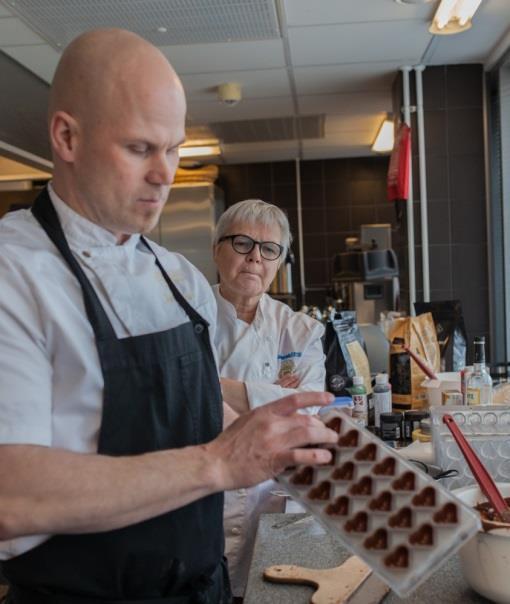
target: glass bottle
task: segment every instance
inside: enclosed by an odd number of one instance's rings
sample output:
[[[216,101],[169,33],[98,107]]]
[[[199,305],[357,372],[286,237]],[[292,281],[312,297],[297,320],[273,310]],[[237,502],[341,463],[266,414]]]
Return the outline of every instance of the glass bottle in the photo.
[[[485,364],[485,337],[475,337],[474,344],[474,358],[473,371],[468,379],[467,386],[467,405],[488,405],[492,404],[492,379],[488,370]]]

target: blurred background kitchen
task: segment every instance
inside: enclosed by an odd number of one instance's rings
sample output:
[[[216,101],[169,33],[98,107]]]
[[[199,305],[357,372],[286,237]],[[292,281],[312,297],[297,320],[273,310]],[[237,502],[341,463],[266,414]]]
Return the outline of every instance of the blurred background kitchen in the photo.
[[[119,0],[73,3],[62,0],[1,0],[0,11],[0,214],[29,203],[52,174],[46,131],[46,104],[49,84],[62,49],[78,33],[97,26],[116,26],[134,30],[161,48],[181,76],[188,99],[187,141],[181,152],[181,170],[154,238],[170,248],[185,253],[214,283],[217,277],[210,257],[211,231],[220,211],[243,198],[260,198],[278,205],[288,213],[294,237],[292,251],[270,291],[295,308],[355,308],[360,323],[378,323],[381,309],[414,313],[414,301],[460,300],[469,344],[475,335],[485,337],[488,358],[495,364],[506,360],[510,338],[507,251],[510,244],[509,197],[510,159],[510,3],[506,0],[458,1],[459,9],[477,11],[462,32],[457,19],[437,23],[442,8],[437,0],[243,0],[234,4],[216,0],[172,1],[163,2]],[[388,201],[388,175],[392,142],[375,152],[372,145],[386,119],[393,134],[405,120],[411,125],[411,188],[406,200]]]

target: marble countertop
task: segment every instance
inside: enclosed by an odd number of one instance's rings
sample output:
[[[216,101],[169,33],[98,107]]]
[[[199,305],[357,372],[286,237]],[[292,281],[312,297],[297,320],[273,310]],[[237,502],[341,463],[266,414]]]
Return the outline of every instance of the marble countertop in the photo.
[[[338,566],[349,557],[350,553],[332,537],[308,514],[263,514],[260,519],[244,604],[308,604],[314,589],[308,586],[267,583],[262,576],[264,569],[270,566],[280,564],[294,564],[311,568],[326,568]],[[489,601],[470,589],[462,577],[458,556],[454,555],[409,596],[403,600],[391,591],[385,598],[384,604],[400,603],[415,604],[476,604],[489,603]]]

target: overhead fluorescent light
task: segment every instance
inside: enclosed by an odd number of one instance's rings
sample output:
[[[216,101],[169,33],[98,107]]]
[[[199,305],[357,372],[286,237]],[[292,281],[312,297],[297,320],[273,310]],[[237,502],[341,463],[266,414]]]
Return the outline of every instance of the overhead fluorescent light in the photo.
[[[472,24],[472,19],[482,0],[441,0],[440,4],[436,12],[431,25],[429,29],[430,33],[438,35],[449,35],[463,32],[471,28]]]
[[[179,157],[182,158],[198,157],[213,156],[217,156],[221,154],[221,151],[219,145],[208,145],[206,146],[184,146],[179,148]]]
[[[379,153],[387,153],[392,151],[394,144],[394,125],[392,120],[386,117],[381,124],[375,140],[372,146],[372,151]]]

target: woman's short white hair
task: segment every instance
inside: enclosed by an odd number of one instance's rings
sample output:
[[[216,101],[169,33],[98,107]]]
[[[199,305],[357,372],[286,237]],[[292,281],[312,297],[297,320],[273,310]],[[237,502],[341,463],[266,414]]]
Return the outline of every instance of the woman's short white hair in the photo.
[[[237,222],[245,222],[249,224],[260,224],[266,226],[271,226],[276,223],[279,227],[281,232],[281,240],[280,244],[285,248],[280,259],[280,263],[284,260],[292,240],[289,223],[287,216],[281,209],[274,205],[263,201],[259,199],[248,199],[243,201],[238,202],[227,209],[220,217],[216,226],[215,235],[213,243],[216,245],[220,238],[228,234],[234,234],[229,232],[233,224]]]

